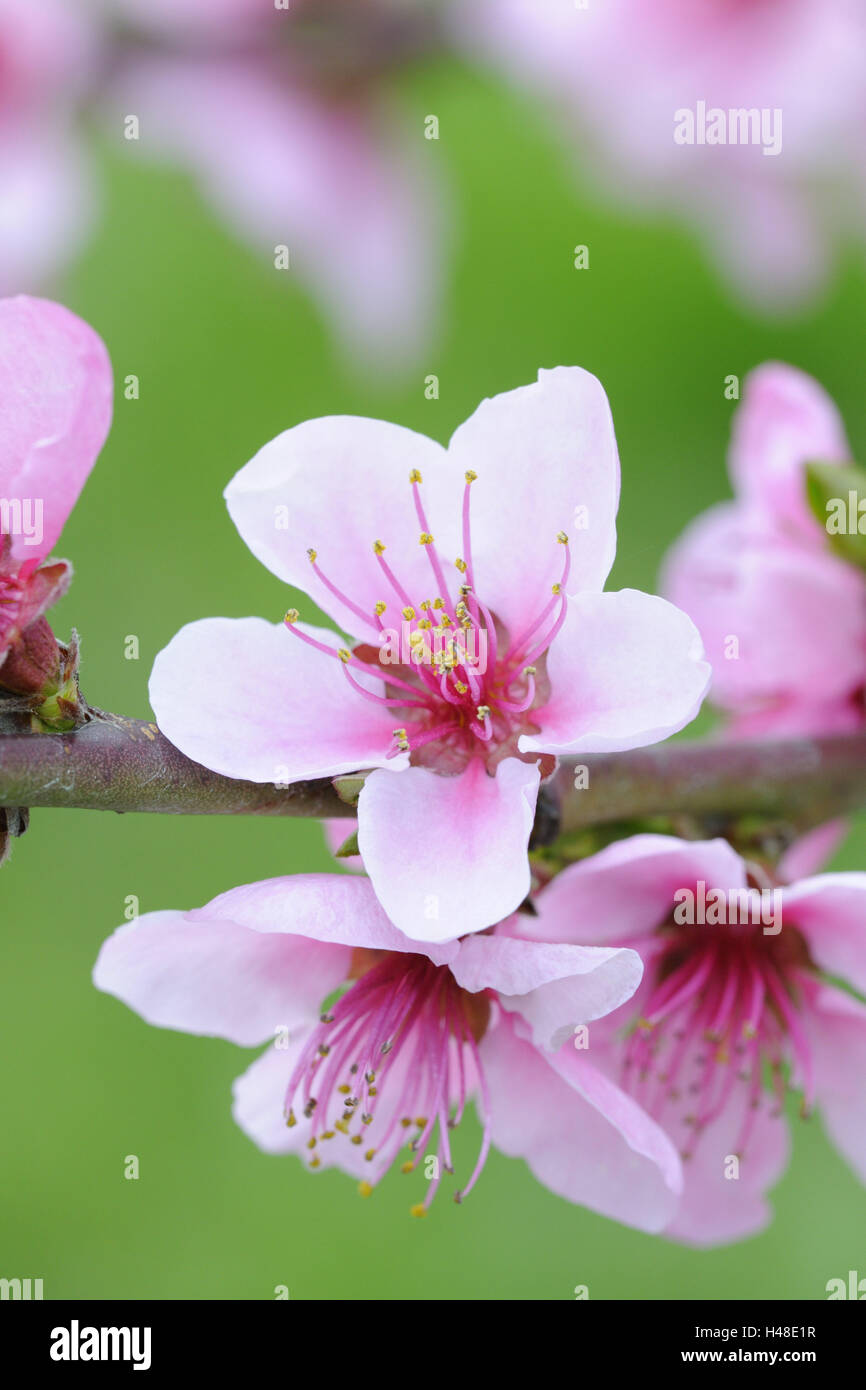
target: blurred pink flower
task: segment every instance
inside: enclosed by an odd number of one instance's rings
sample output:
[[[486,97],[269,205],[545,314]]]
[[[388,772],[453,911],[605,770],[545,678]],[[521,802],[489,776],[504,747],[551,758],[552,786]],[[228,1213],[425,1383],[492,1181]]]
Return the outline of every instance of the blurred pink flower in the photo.
[[[429,341],[439,297],[440,260],[447,237],[443,192],[422,126],[410,136],[386,98],[382,74],[402,56],[388,52],[387,36],[372,25],[384,2],[368,7],[294,5],[286,10],[234,0],[152,5],[125,0],[124,8],[142,23],[169,30],[173,43],[132,49],[113,86],[112,110],[139,117],[140,140],[128,142],[128,150],[179,160],[191,168],[218,213],[255,249],[267,274],[284,275],[277,248],[288,248],[288,272],[310,285],[349,353],[362,368],[373,356],[380,366],[405,365]],[[322,54],[333,50],[338,70],[321,69]],[[341,71],[357,50],[357,70]]]
[[[225,493],[232,518],[251,551],[283,581],[302,588],[352,641],[287,616],[288,629],[256,619],[209,619],[186,625],[157,657],[150,682],[151,701],[164,734],[190,757],[228,776],[286,783],[368,770],[358,805],[360,851],[382,905],[401,931],[442,941],[487,927],[515,910],[529,891],[528,843],[541,776],[553,770],[555,754],[628,749],[659,741],[694,719],[710,678],[698,635],[689,618],[662,599],[633,590],[602,593],[615,554],[619,467],[609,404],[598,380],[576,367],[540,372],[537,383],[485,400],[444,447],[405,428],[368,418],[330,417],[305,422],[270,441],[232,480]],[[406,645],[395,657],[390,638],[397,632]],[[573,550],[563,529],[573,524],[577,534]]]
[[[94,194],[88,161],[73,131],[76,106],[87,84],[96,57],[97,37],[83,7],[71,0],[0,0],[0,294],[35,289],[77,252],[90,224]]]
[[[747,866],[725,841],[687,842],[664,836],[642,835],[617,843],[560,873],[536,898],[537,918],[521,918],[521,932],[530,939],[629,947],[641,953],[646,970],[635,998],[589,1027],[589,1054],[597,1067],[621,1084],[667,1132],[684,1159],[685,1191],[665,1234],[692,1244],[707,1245],[740,1239],[762,1228],[770,1217],[765,1193],[779,1178],[788,1158],[789,1135],[783,1112],[787,1085],[802,1091],[801,1114],[819,1106],[829,1136],[860,1178],[866,1180],[866,1006],[828,978],[863,994],[866,990],[866,873],[822,874],[776,890],[747,877]],[[746,913],[730,895],[742,895],[752,887]],[[716,925],[711,902],[725,900]]]
[[[806,496],[806,462],[843,463],[851,457],[838,411],[817,382],[793,368],[769,362],[749,374],[735,419],[728,465],[737,501],[718,505],[690,524],[668,555],[662,579],[663,592],[692,617],[701,632],[713,670],[711,699],[730,716],[729,732],[747,736],[845,732],[863,726],[866,679],[866,585],[863,574],[830,551],[827,534],[810,511]]]
[[[526,941],[516,918],[491,934],[429,947],[408,939],[386,919],[367,880],[327,874],[279,878],[231,890],[198,911],[151,913],[119,929],[103,946],[93,974],[96,985],[136,1009],[149,1023],[250,1045],[275,1040],[234,1086],[234,1116],[241,1128],[267,1153],[294,1153],[315,1168],[335,1166],[359,1178],[366,1196],[408,1143],[404,1172],[421,1169],[429,1180],[425,1198],[412,1211],[423,1216],[451,1165],[450,1135],[471,1099],[477,1103],[484,1132],[476,1164],[454,1195],[459,1202],[476,1184],[492,1142],[511,1155],[525,1157],[536,1176],[560,1195],[641,1229],[657,1230],[670,1219],[683,1180],[676,1152],[660,1128],[568,1042],[576,1026],[616,1007],[634,993],[642,970],[635,952]]]
[[[44,562],[57,541],[107,435],[112,411],[112,374],[107,352],[100,338],[87,324],[63,307],[49,301],[21,296],[0,301],[0,509],[0,667],[17,639],[66,590],[72,573],[69,561]]]
[[[608,195],[683,215],[695,226],[717,262],[748,303],[770,308],[805,299],[819,289],[830,273],[833,245],[852,227],[862,235],[866,210],[866,161],[862,155],[866,123],[866,11],[860,0],[727,0],[610,0],[582,5],[570,0],[481,0],[477,5],[452,7],[458,33],[474,52],[483,52],[557,107],[573,144]],[[766,112],[766,131],[753,143],[698,143],[712,109],[721,109],[726,140],[730,111]],[[694,144],[676,143],[673,132],[679,123],[682,140],[688,133],[688,112],[694,119]]]

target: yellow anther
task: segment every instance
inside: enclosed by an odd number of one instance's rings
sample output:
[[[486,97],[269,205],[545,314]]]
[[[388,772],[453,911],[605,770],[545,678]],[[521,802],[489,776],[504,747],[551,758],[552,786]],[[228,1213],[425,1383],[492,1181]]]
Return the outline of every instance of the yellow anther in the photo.
[[[321,1165],[321,1158],[317,1155],[310,1160],[309,1167],[315,1169]]]
[[[347,1084],[344,1083],[337,1087],[338,1093],[345,1095],[349,1095],[351,1091],[351,1087]]]
[[[285,623],[291,625],[298,621],[300,616],[299,611],[295,608],[291,608],[286,611],[284,619]]]
[[[392,735],[395,739],[402,740],[406,740],[407,736],[407,732],[405,728],[392,730]]]
[[[419,543],[423,546],[434,544],[434,537],[428,532],[422,532],[419,539]]]
[[[311,1150],[315,1148],[317,1143],[317,1140],[315,1136],[312,1136],[307,1142],[307,1148]]]
[[[401,610],[403,618],[409,621],[413,620],[416,616],[416,612],[414,608],[410,606],[406,606]]]
[[[433,607],[438,610],[444,608],[444,600],[440,597],[436,597],[433,602]]]
[[[342,1133],[347,1135],[349,1134],[348,1123],[342,1119],[335,1122],[334,1128]]]
[[[400,1121],[401,1127],[406,1128],[410,1127],[411,1123],[411,1119],[408,1117],[403,1117]]]
[[[440,629],[450,629],[453,625],[452,619],[444,612],[440,618],[439,625]]]
[[[472,470],[467,470],[465,474],[465,480],[467,484],[471,484],[473,482],[477,479],[477,473]]]
[[[362,1142],[362,1138],[360,1134],[352,1135],[350,1141],[353,1145],[359,1146]]]
[[[465,573],[467,570],[467,566],[466,561],[459,557],[454,562],[456,567],[461,573]]]
[[[382,601],[378,601],[375,605],[375,612],[378,616],[382,616],[386,612],[387,608],[386,603]]]
[[[321,1138],[324,1141],[333,1139],[335,1136],[333,1131],[329,1130],[322,1133]]]
[[[456,606],[455,611],[457,616],[461,619],[465,618],[468,614],[468,610],[465,602],[461,599]]]
[[[464,695],[467,693],[469,688],[468,685],[460,681],[455,681],[455,689],[459,694]]]
[[[561,584],[557,582],[552,585],[552,593],[558,596],[561,592]]]
[[[341,648],[338,652],[339,658],[344,664],[349,662],[351,659],[351,652],[345,648]]]
[[[428,1123],[427,1117],[420,1117],[415,1119],[415,1123],[418,1128],[422,1129],[426,1127]]]
[[[459,591],[461,595],[465,597],[471,594],[472,590],[471,586],[465,583],[460,586]]]
[[[410,483],[414,484],[418,483],[419,485],[423,481],[421,473],[417,468],[413,468],[410,473],[409,478]]]
[[[423,600],[420,605],[421,610],[426,612],[430,610],[431,606],[431,600]]]
[[[297,1120],[293,1110],[290,1110],[286,1119],[286,1125],[290,1128],[296,1126]]]
[[[309,548],[306,553],[311,563],[315,563],[317,556],[317,552],[314,548]]]
[[[490,716],[490,708],[486,705],[478,705],[476,712],[477,718],[482,722]]]
[[[385,551],[386,547],[381,541],[377,539],[373,544],[373,550],[377,555],[381,555]]]
[[[369,1162],[375,1157],[376,1152],[376,1148],[369,1148],[365,1153],[365,1160]]]
[[[418,630],[430,630],[433,626],[432,621],[428,619],[421,619],[418,624]],[[413,634],[414,636],[418,634]]]
[[[563,531],[557,532],[557,540],[560,544],[567,545],[568,543],[568,535]]]
[[[534,666],[528,666],[524,668],[523,674],[527,676],[534,676],[538,669]]]
[[[360,1196],[364,1198],[370,1197],[374,1189],[368,1181],[364,1180],[358,1184],[358,1191]]]
[[[410,1159],[401,1165],[400,1171],[405,1174],[413,1173],[415,1165]]]
[[[413,1217],[418,1218],[426,1217],[427,1213],[427,1209],[421,1204],[415,1204],[410,1209],[410,1213]]]

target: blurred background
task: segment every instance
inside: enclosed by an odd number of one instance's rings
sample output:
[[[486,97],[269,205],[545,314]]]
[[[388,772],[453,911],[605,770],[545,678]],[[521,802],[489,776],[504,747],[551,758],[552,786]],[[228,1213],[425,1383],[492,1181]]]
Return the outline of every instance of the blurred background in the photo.
[[[230,477],[273,434],[313,415],[351,412],[391,419],[444,441],[483,397],[534,380],[538,367],[577,363],[598,374],[611,399],[624,473],[614,587],[655,588],[660,557],[692,516],[729,492],[724,460],[732,410],[724,379],[774,357],[813,372],[841,406],[856,458],[866,458],[862,352],[866,283],[860,252],[841,247],[834,282],[819,303],[768,320],[733,298],[688,228],[671,215],[615,211],[573,167],[537,102],[476,62],[434,51],[402,66],[388,81],[413,168],[439,209],[437,324],[397,367],[340,338],[305,277],[274,269],[273,259],[218,218],[189,169],[129,157],[118,127],[91,118],[87,133],[102,204],[88,242],[42,289],[93,323],[108,345],[118,383],[114,429],[58,548],[75,563],[76,580],[51,622],[61,638],[75,625],[82,637],[82,690],[96,706],[147,718],[147,680],[153,657],[183,623],[205,615],[280,617],[293,597],[247,553],[226,515],[220,492]],[[44,1278],[46,1298],[268,1299],[284,1284],[293,1299],[570,1299],[579,1284],[595,1299],[823,1298],[826,1281],[864,1267],[864,1191],[826,1142],[818,1119],[800,1122],[792,1105],[793,1163],[774,1194],[775,1221],[764,1234],[733,1247],[699,1252],[629,1231],[551,1195],[522,1165],[494,1153],[472,1198],[461,1208],[441,1199],[425,1223],[410,1220],[407,1180],[394,1172],[363,1202],[350,1179],[259,1153],[230,1119],[230,1083],[252,1057],[227,1044],[155,1030],[89,984],[96,951],[135,894],[141,910],[198,906],[233,885],[281,873],[334,868],[315,822],[151,816],[36,810],[1,879],[0,1026],[6,1063],[0,1187],[0,1274]],[[857,824],[833,866],[863,868],[866,826]],[[346,224],[343,249],[350,278],[371,273]],[[478,1143],[473,1120],[457,1134],[458,1154]],[[140,1180],[124,1179],[126,1155],[139,1157]],[[589,268],[574,269],[575,246],[588,247]],[[128,375],[139,378],[138,399],[123,395]],[[438,117],[438,139],[424,138],[429,115]],[[139,659],[126,659],[130,636],[138,637]]]

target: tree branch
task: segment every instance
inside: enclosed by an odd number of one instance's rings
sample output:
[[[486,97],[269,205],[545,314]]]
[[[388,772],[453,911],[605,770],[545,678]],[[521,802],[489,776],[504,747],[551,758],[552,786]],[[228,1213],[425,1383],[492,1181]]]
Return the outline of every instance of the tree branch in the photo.
[[[750,815],[783,820],[800,831],[866,806],[866,732],[852,735],[769,741],[724,742],[720,740],[661,744],[638,750],[568,760],[556,773],[552,787],[560,805],[562,831],[570,831],[617,820],[680,813],[699,818],[737,818]],[[586,789],[575,791],[575,770],[582,765],[588,770]]]
[[[54,807],[173,814],[245,814],[320,817],[353,815],[353,809],[342,801],[328,778],[283,788],[229,778],[210,771],[181,754],[152,723],[93,711],[92,721],[69,734],[17,734],[0,736],[0,806]]]
[[[866,733],[814,739],[737,743],[714,741],[660,744],[647,749],[564,760],[547,788],[547,804],[562,831],[642,817],[679,814],[708,819],[753,815],[783,820],[800,831],[866,806]],[[153,724],[94,711],[92,721],[72,734],[0,734],[0,807],[62,807],[176,814],[235,814],[348,817],[354,809],[340,798],[330,778],[284,787],[230,779],[208,770],[182,755]],[[586,767],[585,789],[575,790],[575,770]]]

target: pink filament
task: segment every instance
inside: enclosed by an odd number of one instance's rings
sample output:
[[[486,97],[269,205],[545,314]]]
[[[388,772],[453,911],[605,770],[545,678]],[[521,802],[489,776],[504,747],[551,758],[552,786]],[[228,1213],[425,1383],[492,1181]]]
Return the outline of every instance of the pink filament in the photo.
[[[345,1137],[357,1122],[356,1135],[373,1125],[380,1104],[393,1105],[383,1132],[376,1137],[375,1152],[386,1168],[392,1163],[415,1116],[423,1115],[423,1124],[416,1124],[409,1151],[419,1154],[436,1130],[440,1170],[453,1171],[448,1130],[460,1122],[468,1098],[465,1053],[472,1057],[481,1087],[483,1136],[477,1162],[461,1195],[469,1193],[482,1171],[490,1146],[490,1102],[477,1047],[459,988],[447,967],[434,965],[426,956],[388,953],[345,992],[309,1035],[289,1079],[285,1095],[285,1116],[293,1116],[296,1105],[310,1117],[310,1139],[320,1143],[325,1133]],[[439,1179],[427,1191],[424,1206],[431,1204]]]

